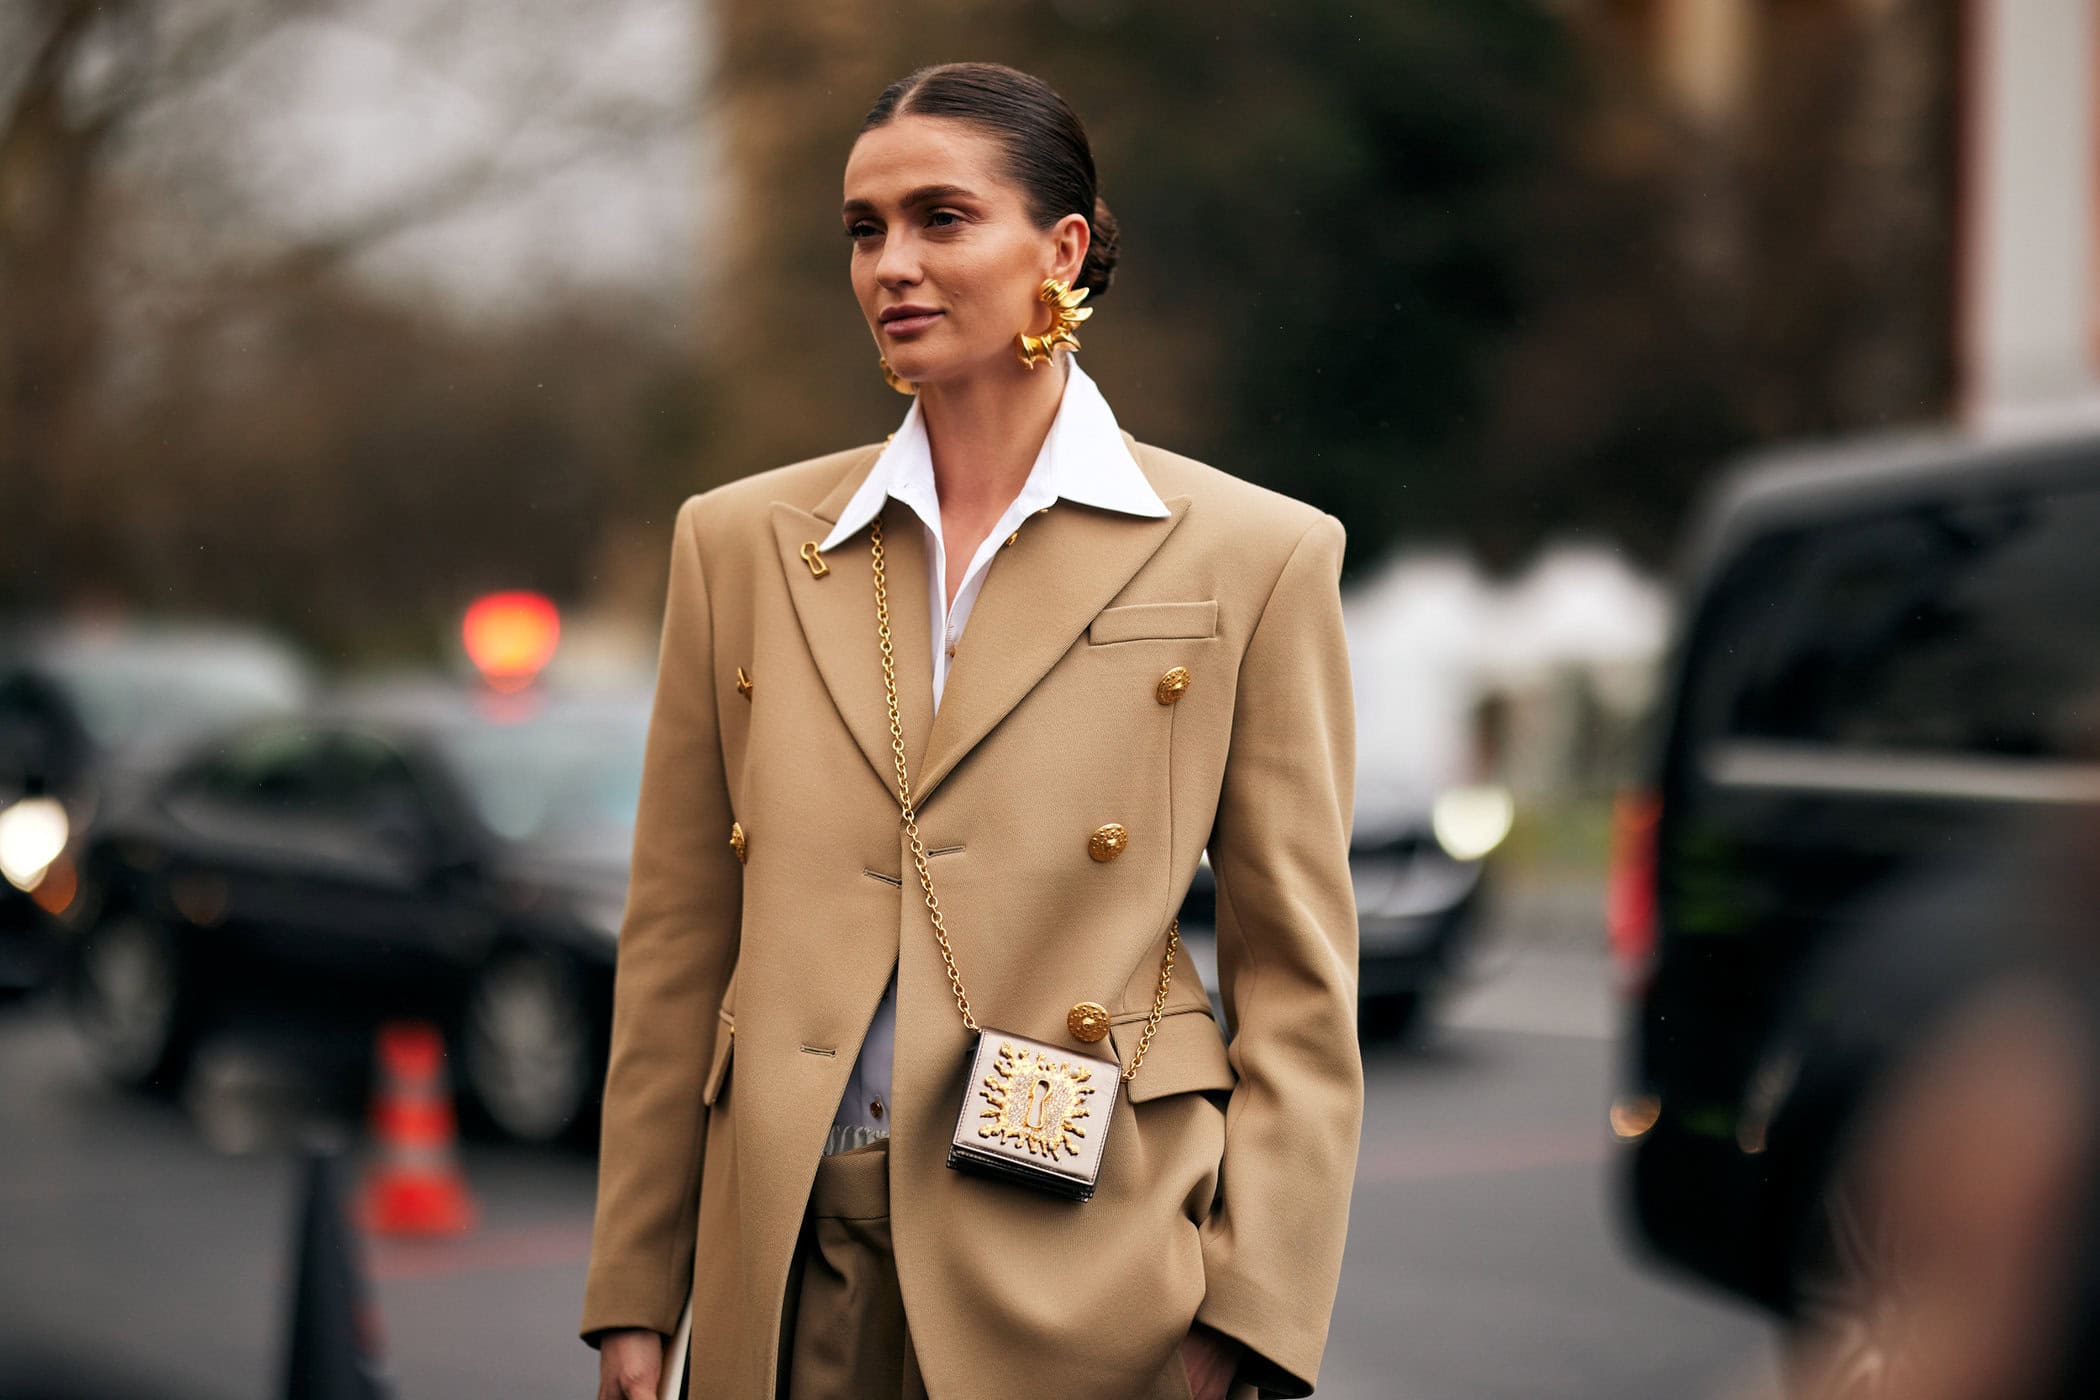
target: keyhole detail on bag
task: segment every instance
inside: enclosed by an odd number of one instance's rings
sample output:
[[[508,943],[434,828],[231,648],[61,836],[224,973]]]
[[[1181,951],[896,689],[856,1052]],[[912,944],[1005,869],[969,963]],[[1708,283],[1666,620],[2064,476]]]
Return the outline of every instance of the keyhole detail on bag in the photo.
[[[997,1062],[977,1091],[988,1107],[980,1113],[979,1137],[999,1139],[1034,1154],[1054,1159],[1060,1154],[1080,1155],[1072,1140],[1086,1136],[1079,1123],[1090,1115],[1085,1101],[1094,1094],[1090,1069],[1040,1056],[1033,1050],[1002,1041]]]
[[[1035,1133],[1041,1133],[1047,1130],[1043,1117],[1049,1106],[1053,1086],[1047,1078],[1038,1078],[1031,1087],[1029,1108],[1023,1118],[1023,1127]]]

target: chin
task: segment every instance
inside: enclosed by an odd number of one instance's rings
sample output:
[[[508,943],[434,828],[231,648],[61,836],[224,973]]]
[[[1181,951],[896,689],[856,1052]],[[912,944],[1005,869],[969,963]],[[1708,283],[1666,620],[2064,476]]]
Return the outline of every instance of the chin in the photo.
[[[892,352],[888,357],[891,368],[898,375],[915,383],[925,383],[942,376],[947,368],[941,361],[932,357],[907,355],[900,357]]]
[[[1014,355],[1010,343],[1003,343],[990,351],[975,355],[932,354],[906,355],[909,367],[894,354],[889,357],[892,368],[900,375],[920,385],[1003,375],[1008,370],[1025,372]]]

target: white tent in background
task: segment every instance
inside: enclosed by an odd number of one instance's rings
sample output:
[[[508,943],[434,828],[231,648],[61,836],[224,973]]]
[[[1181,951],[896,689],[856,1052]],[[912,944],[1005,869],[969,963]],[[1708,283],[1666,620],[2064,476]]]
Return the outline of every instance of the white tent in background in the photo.
[[[1421,814],[1439,789],[1492,776],[1535,792],[1565,786],[1570,741],[1593,716],[1577,712],[1576,698],[1586,694],[1619,722],[1629,721],[1645,702],[1667,634],[1670,608],[1663,587],[1602,546],[1565,544],[1547,548],[1513,581],[1492,581],[1463,553],[1443,550],[1408,550],[1350,591],[1344,602],[1358,713],[1358,823],[1370,829]],[[1509,722],[1495,774],[1478,772],[1474,717],[1483,700],[1504,700]]]

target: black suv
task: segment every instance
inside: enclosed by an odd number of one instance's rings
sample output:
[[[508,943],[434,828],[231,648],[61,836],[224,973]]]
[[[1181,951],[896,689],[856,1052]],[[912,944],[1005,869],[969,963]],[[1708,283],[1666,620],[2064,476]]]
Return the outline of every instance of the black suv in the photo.
[[[1867,1085],[1923,1038],[1934,1014],[2021,933],[2072,917],[2059,885],[2015,873],[2043,832],[2075,844],[2100,833],[2100,434],[1994,444],[1931,438],[1799,453],[1755,463],[1718,496],[1694,539],[1679,635],[1664,689],[1650,787],[1623,802],[1613,869],[1613,941],[1634,1004],[1614,1130],[1630,1146],[1624,1182],[1637,1236],[1666,1260],[1797,1321],[1808,1311],[1809,1262],[1836,1249],[1827,1193],[1840,1137],[1868,1100]],[[1837,996],[1828,974],[1850,960],[1851,979]]]

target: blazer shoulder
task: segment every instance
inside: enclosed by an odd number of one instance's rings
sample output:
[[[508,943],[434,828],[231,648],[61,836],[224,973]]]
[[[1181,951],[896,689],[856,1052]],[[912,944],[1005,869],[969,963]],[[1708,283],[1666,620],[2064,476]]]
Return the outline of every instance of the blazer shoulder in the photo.
[[[1133,439],[1135,454],[1160,497],[1189,496],[1190,522],[1230,538],[1240,546],[1279,551],[1285,556],[1323,519],[1334,519],[1316,506],[1192,458]]]
[[[740,532],[755,521],[762,522],[774,503],[784,502],[806,510],[813,509],[827,497],[848,470],[880,450],[881,443],[861,445],[761,471],[688,495],[678,508],[681,520],[689,513],[697,517],[704,537],[719,531]]]

